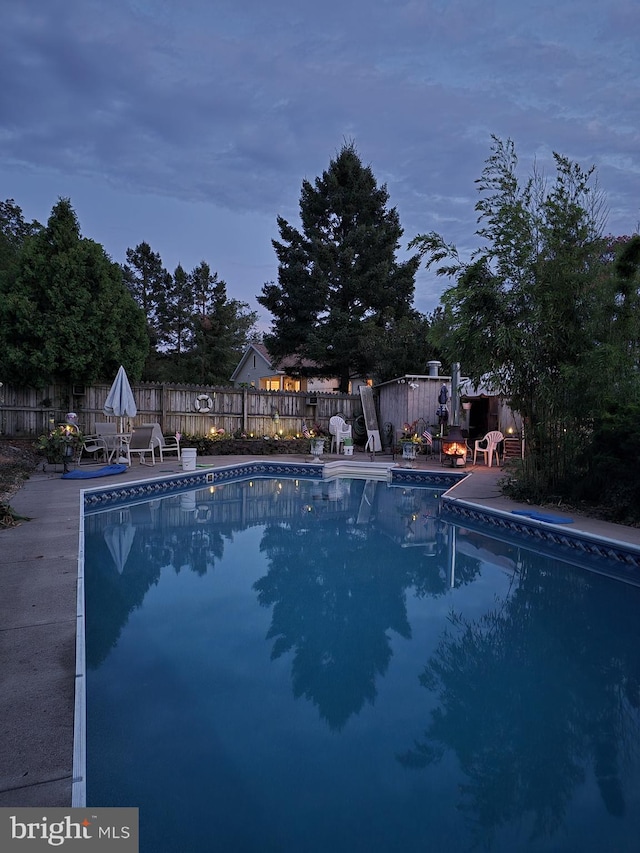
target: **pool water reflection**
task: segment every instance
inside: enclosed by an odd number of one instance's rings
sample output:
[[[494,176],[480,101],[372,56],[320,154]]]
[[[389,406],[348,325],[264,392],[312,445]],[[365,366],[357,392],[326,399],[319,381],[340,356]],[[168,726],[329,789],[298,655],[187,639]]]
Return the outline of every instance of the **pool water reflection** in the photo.
[[[640,829],[638,739],[640,687],[640,590],[538,555],[513,543],[441,521],[439,495],[429,488],[404,488],[363,480],[306,481],[285,479],[244,481],[88,516],[85,520],[87,660],[87,786],[89,806],[140,806],[141,851],[376,851],[557,850],[636,850]]]

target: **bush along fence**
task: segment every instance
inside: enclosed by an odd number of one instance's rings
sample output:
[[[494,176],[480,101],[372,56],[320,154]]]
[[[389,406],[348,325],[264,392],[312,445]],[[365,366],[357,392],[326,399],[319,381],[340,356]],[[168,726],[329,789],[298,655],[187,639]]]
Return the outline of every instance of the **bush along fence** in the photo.
[[[242,439],[248,443],[274,439],[274,445],[280,439],[301,437],[303,423],[328,435],[329,418],[339,413],[351,424],[362,422],[362,408],[359,395],[328,393],[266,391],[244,388],[210,387],[153,383],[140,383],[131,385],[138,409],[136,417],[128,421],[127,428],[157,421],[165,434],[181,433],[187,445],[198,438],[215,439],[216,448],[222,448],[221,439]],[[113,420],[104,416],[103,407],[112,382],[90,386],[51,385],[39,390],[3,384],[0,388],[0,434],[6,437],[21,439],[37,437],[52,430],[70,411],[77,412],[80,431],[88,435],[96,431],[96,423]],[[235,452],[219,449],[210,452]]]

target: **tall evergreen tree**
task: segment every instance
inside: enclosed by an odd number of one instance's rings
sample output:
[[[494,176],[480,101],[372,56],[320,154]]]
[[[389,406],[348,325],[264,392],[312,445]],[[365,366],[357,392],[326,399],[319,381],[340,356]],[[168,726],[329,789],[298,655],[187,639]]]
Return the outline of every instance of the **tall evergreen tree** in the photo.
[[[124,364],[133,379],[139,377],[148,347],[144,317],[124,285],[120,267],[111,261],[99,244],[81,236],[78,220],[68,199],[60,199],[53,209],[46,228],[26,238],[20,254],[16,274],[0,302],[0,371],[14,382],[38,387],[53,381],[88,383],[113,376],[120,364]]]
[[[193,319],[193,291],[190,277],[179,263],[171,277],[168,273],[165,277],[165,289],[158,295],[157,306],[157,323],[159,343],[161,349],[169,354],[177,361],[190,347],[192,341]]]
[[[294,354],[299,360],[310,359],[318,365],[312,372],[319,375],[340,377],[340,391],[348,391],[350,377],[375,375],[384,364],[395,324],[410,312],[414,291],[414,279],[419,263],[418,255],[401,264],[396,259],[402,230],[396,208],[387,209],[388,194],[385,186],[378,187],[371,169],[363,166],[354,145],[346,143],[315,185],[304,179],[300,199],[301,230],[296,229],[280,216],[277,221],[281,239],[272,241],[279,261],[278,283],[266,283],[257,301],[273,314],[272,332],[264,341],[275,358]]]
[[[133,297],[144,313],[147,320],[150,339],[154,347],[158,344],[158,327],[159,323],[158,308],[169,285],[167,278],[168,274],[164,267],[159,253],[153,252],[149,244],[143,241],[133,249],[128,248],[126,252],[127,263],[122,267],[124,280]]]
[[[189,274],[195,303],[194,326],[194,343],[190,360],[192,374],[198,377],[200,381],[215,384],[227,384],[255,328],[257,314],[248,310],[249,304],[228,298],[225,281],[219,279],[217,273],[211,273],[209,265],[203,261]]]

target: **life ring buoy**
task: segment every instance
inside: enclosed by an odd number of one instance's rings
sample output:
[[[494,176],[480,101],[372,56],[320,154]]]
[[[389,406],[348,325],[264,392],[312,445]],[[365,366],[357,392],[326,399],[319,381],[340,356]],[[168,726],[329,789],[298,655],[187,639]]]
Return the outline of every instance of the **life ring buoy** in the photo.
[[[206,394],[199,394],[195,399],[194,407],[196,412],[205,414],[210,412],[213,406],[211,397]]]

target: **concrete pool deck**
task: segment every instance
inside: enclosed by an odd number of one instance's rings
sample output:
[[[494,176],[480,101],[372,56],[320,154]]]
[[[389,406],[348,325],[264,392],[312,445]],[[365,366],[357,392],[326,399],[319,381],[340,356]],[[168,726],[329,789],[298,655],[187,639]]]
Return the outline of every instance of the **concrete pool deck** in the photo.
[[[31,518],[16,527],[0,531],[0,577],[3,585],[0,600],[0,656],[2,677],[0,699],[0,807],[66,807],[71,806],[73,744],[76,616],[76,591],[81,490],[181,472],[181,464],[174,459],[155,466],[134,465],[121,476],[99,480],[62,480],[59,471],[35,472],[10,502],[17,513]],[[465,472],[472,474],[456,487],[456,498],[494,510],[536,509],[500,496],[498,485],[502,469],[468,465]],[[571,513],[573,529],[640,547],[640,530],[607,523]],[[225,466],[251,461],[253,457],[199,457],[199,464]],[[419,457],[415,469],[446,471],[436,459]],[[265,462],[309,462],[309,456],[262,456]],[[369,462],[369,454],[357,453],[352,459]],[[375,461],[391,463],[392,457],[378,454]],[[334,461],[345,457],[325,456],[326,461]],[[570,515],[554,508],[553,515]]]

